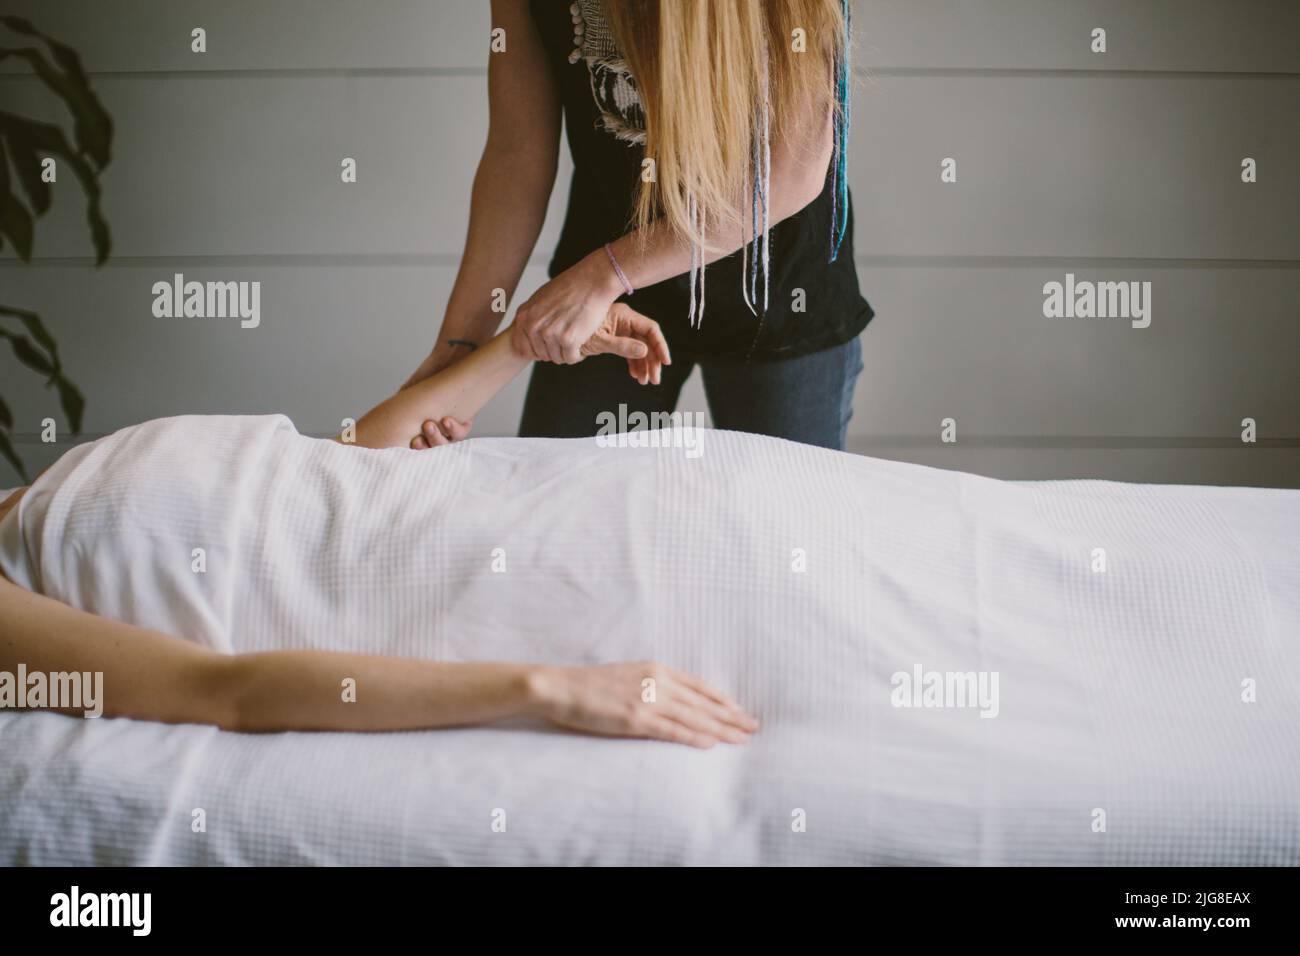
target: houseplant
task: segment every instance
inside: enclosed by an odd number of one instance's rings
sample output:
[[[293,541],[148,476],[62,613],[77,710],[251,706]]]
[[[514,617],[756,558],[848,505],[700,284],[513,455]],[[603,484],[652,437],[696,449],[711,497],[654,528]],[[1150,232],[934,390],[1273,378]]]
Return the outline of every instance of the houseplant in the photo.
[[[35,221],[51,208],[50,179],[66,168],[76,177],[86,198],[88,220],[97,267],[107,259],[111,246],[109,227],[100,210],[100,175],[111,159],[112,120],[91,88],[77,52],[35,29],[29,21],[15,16],[0,16],[0,60],[22,60],[42,83],[65,103],[73,118],[71,141],[60,126],[36,121],[0,109],[0,250],[8,243],[23,262],[31,261]],[[46,387],[54,387],[72,433],[80,432],[85,403],[81,392],[65,374],[55,341],[36,312],[0,301],[0,338],[7,341],[21,364],[45,379]],[[0,392],[0,453],[26,482],[29,478],[12,441],[15,424],[11,409]]]

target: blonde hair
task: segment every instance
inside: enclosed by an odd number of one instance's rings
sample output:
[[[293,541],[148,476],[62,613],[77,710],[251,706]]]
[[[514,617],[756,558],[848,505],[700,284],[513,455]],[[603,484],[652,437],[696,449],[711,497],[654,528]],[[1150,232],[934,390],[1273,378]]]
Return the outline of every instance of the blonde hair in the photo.
[[[654,222],[701,249],[705,229],[741,230],[740,235],[757,238],[751,215],[757,181],[765,175],[764,161],[770,135],[797,134],[807,122],[820,129],[828,109],[842,109],[844,72],[847,55],[847,5],[841,0],[604,0],[604,8],[617,44],[633,76],[645,116],[645,155],[654,161],[654,180],[641,182],[632,211],[631,226],[644,227]],[[796,50],[797,36],[803,39],[803,50]]]

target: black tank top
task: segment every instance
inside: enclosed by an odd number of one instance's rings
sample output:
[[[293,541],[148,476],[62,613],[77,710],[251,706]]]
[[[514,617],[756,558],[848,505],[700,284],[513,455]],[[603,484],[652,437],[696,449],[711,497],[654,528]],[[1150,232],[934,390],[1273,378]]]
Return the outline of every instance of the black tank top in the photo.
[[[853,257],[853,221],[850,201],[846,233],[835,262],[829,262],[832,208],[832,171],[828,168],[826,181],[819,197],[797,214],[771,226],[769,307],[764,315],[760,279],[758,317],[751,312],[742,295],[742,250],[707,265],[704,320],[694,329],[689,324],[690,279],[687,273],[637,291],[625,301],[660,323],[676,358],[766,360],[795,357],[842,344],[859,334],[874,314],[860,293]],[[548,54],[562,103],[574,170],[562,234],[548,270],[553,277],[628,230],[644,154],[644,122],[633,79],[623,67],[597,0],[531,0],[531,11]],[[797,289],[803,289],[803,311],[795,311]]]

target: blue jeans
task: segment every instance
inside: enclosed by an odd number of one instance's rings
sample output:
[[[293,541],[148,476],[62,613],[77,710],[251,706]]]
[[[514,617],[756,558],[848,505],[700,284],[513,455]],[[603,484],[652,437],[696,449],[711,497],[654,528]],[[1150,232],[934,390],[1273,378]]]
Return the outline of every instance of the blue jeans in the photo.
[[[856,380],[863,368],[859,340],[855,338],[840,346],[787,360],[749,363],[700,360],[704,385],[714,427],[763,434],[839,450],[844,450]],[[597,414],[626,405],[629,414],[638,410],[648,414],[675,411],[682,386],[696,363],[678,360],[663,369],[661,385],[640,386],[628,373],[625,359],[603,354],[574,365],[534,364],[520,427],[520,437],[590,437],[598,432]]]

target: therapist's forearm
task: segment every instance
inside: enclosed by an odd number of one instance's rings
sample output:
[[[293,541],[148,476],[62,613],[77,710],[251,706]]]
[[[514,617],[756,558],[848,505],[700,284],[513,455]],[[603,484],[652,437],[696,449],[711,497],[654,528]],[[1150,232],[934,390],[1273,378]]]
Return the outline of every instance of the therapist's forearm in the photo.
[[[507,301],[513,296],[541,231],[557,169],[554,157],[538,150],[517,150],[489,144],[482,157],[474,180],[469,227],[464,252],[435,348],[451,351],[457,347],[450,343],[460,340],[483,344],[495,333],[505,313],[493,310],[495,289],[503,289]]]
[[[480,349],[434,376],[395,394],[364,415],[356,424],[354,444],[370,448],[405,447],[420,433],[424,421],[451,417],[461,421],[471,418],[499,391],[529,364],[529,359],[516,353],[511,346],[511,335],[507,331],[499,334]]]

